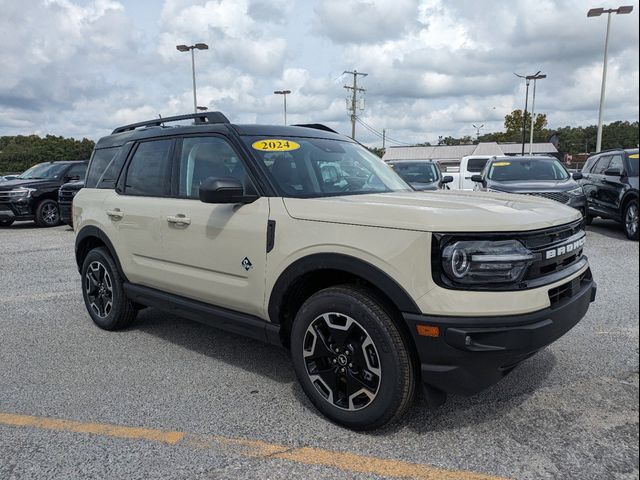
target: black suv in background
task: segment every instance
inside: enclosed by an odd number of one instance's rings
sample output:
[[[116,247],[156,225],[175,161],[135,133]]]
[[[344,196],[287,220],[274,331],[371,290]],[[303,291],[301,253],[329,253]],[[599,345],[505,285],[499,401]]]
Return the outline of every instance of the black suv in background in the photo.
[[[619,149],[599,153],[589,158],[582,170],[583,177],[582,184],[588,202],[587,223],[591,222],[594,217],[598,217],[615,220],[623,224],[627,238],[637,241],[639,237],[638,220],[639,176],[639,149],[625,150]]]
[[[41,227],[57,226],[60,222],[60,213],[58,201],[58,190],[64,183],[84,178],[88,161],[61,161],[41,163],[30,168],[14,180],[0,183],[0,226],[10,226],[14,221],[27,220],[34,220],[37,225]]]
[[[443,177],[437,164],[431,160],[400,160],[398,161],[391,161],[387,162],[405,182],[409,183],[414,189],[422,191],[425,190],[437,190],[443,188],[448,183],[453,182],[453,176],[447,176]]]
[[[84,179],[67,183],[61,186],[58,192],[58,201],[60,213],[60,220],[64,223],[70,226],[73,226],[72,210],[73,197],[84,187]]]
[[[472,175],[472,181],[476,182],[475,191],[484,191],[531,195],[551,199],[581,211],[586,216],[587,201],[582,188],[578,182],[583,176],[579,173],[570,174],[567,170],[555,157],[545,156],[509,157],[492,157],[486,164],[481,175]]]

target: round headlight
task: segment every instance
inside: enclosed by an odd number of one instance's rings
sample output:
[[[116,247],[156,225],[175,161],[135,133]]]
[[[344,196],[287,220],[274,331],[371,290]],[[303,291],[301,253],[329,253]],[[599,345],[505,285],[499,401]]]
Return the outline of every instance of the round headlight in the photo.
[[[451,270],[455,277],[459,278],[463,278],[468,272],[470,265],[469,261],[468,256],[465,250],[461,249],[455,249],[451,257]]]

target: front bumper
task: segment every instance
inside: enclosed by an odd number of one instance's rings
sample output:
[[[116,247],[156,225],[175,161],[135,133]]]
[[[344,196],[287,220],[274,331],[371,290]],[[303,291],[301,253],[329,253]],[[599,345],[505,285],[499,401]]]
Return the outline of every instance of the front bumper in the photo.
[[[26,199],[17,200],[6,202],[0,202],[0,220],[32,220],[34,216],[32,209],[31,202]]]
[[[72,202],[64,202],[60,201],[59,206],[60,220],[68,225],[72,224]]]
[[[564,335],[584,317],[590,305],[595,299],[597,287],[588,269],[583,275],[549,291],[552,307],[532,313],[510,316],[486,317],[451,317],[403,314],[412,334],[421,364],[422,382],[436,391],[472,395],[497,382],[521,362]],[[418,325],[437,327],[439,334],[435,337],[418,335]]]

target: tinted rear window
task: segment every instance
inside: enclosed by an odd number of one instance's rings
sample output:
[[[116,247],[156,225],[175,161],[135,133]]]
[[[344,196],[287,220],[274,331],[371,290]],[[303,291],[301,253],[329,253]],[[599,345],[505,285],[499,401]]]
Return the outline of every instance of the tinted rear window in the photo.
[[[482,172],[488,160],[488,158],[473,158],[475,159],[470,159],[468,160],[467,169],[468,172],[472,172],[477,173]]]
[[[98,187],[98,182],[103,183],[108,168],[110,173],[113,169],[113,160],[121,148],[118,147],[96,150],[95,150],[91,159],[87,173],[85,186],[89,188],[94,188]],[[101,184],[100,188],[113,188],[115,181],[113,181],[110,187],[102,186]]]
[[[125,188],[125,193],[133,195],[154,196],[160,197],[169,195],[170,191],[170,168],[173,139],[161,140],[143,142],[138,146],[128,167],[127,172]]]

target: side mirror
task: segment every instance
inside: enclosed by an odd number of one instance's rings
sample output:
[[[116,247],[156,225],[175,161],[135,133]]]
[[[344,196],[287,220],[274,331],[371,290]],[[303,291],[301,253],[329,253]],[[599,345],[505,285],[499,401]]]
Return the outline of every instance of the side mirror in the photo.
[[[578,172],[572,174],[572,178],[577,181],[582,179],[584,178],[582,173]]]
[[[485,181],[482,175],[476,174],[474,175],[472,175],[471,180],[476,183],[480,183],[484,185]]]
[[[256,200],[258,196],[245,196],[243,186],[241,182],[234,178],[221,178],[209,177],[204,180],[200,186],[199,191],[199,198],[202,203],[225,204],[250,203]]]
[[[454,180],[452,176],[444,176],[441,181],[442,184],[445,184],[453,182],[453,180]]]
[[[619,177],[623,175],[623,173],[621,169],[617,168],[610,168],[612,169],[607,169],[604,173],[605,176],[615,176]]]

